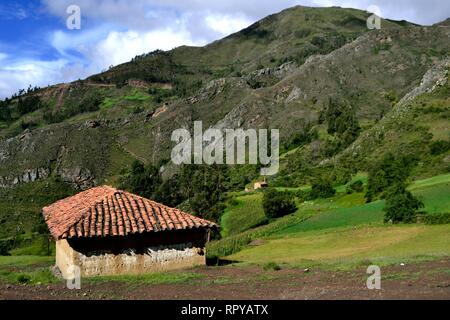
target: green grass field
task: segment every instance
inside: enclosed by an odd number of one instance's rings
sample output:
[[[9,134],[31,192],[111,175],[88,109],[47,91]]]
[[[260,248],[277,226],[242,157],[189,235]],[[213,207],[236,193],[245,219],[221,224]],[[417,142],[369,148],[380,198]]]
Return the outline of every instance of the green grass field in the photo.
[[[149,285],[164,284],[185,283],[194,280],[201,279],[202,275],[198,273],[193,272],[189,272],[173,271],[175,272],[156,273],[152,273],[140,275],[134,275],[106,276],[102,276],[87,278],[85,279],[90,283],[119,282],[127,282],[133,284],[142,284]]]
[[[309,201],[299,204],[296,213],[259,228],[251,229],[251,221],[263,218],[262,202],[262,193],[257,193],[238,197],[238,204],[228,208],[225,223],[227,234],[232,236],[224,239],[212,246],[216,252],[232,252],[225,259],[247,263],[267,264],[271,262],[295,265],[305,263],[332,265],[344,267],[369,259],[381,264],[391,262],[417,260],[450,255],[450,225],[431,226],[419,224],[394,226],[383,224],[384,210],[384,200],[365,204],[364,193],[345,194],[345,187],[337,187],[338,193],[334,198]],[[416,181],[410,185],[410,190],[425,203],[424,210],[431,214],[450,211],[450,175],[441,175],[432,178]],[[247,244],[256,239],[261,239],[264,244],[254,247]],[[220,242],[225,246],[233,246],[232,250],[220,249]],[[356,179],[367,181],[363,175],[359,175]],[[241,234],[243,230],[249,230]]]
[[[34,284],[45,284],[54,283],[58,281],[52,274],[49,267],[54,264],[54,257],[42,256],[0,256],[0,283],[11,283]]]
[[[331,210],[331,211],[313,216],[307,220],[298,224],[290,226],[285,229],[278,231],[275,235],[293,234],[305,231],[318,230],[348,226],[354,226],[364,224],[380,224],[383,219],[383,214],[382,210],[384,202],[380,201],[370,203],[360,206],[349,208],[343,208]]]
[[[430,259],[450,255],[450,225],[429,226],[425,225],[398,225],[394,226],[363,226],[310,231],[287,235],[277,239],[269,239],[263,244],[259,246],[245,249],[226,258],[233,261],[261,264],[272,262],[304,267],[315,265],[331,266],[343,269],[369,261],[381,265]]]
[[[266,220],[262,207],[262,193],[258,192],[243,196],[236,197],[232,205],[228,206],[221,219],[222,237],[239,233],[264,223]]]

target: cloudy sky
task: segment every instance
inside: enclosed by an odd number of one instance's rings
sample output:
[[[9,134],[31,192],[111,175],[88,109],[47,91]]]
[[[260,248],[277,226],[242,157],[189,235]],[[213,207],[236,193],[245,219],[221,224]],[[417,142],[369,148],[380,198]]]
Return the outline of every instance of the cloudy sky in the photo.
[[[399,20],[403,19],[426,25],[432,24],[450,17],[450,1],[445,0],[249,0],[77,0],[1,0],[0,5],[0,98],[7,97],[22,88],[72,81],[101,71],[111,66],[128,61],[136,55],[159,49],[167,50],[182,45],[203,45],[237,31],[270,14],[295,5],[352,7],[366,10],[372,5],[378,6],[383,17]],[[81,9],[81,29],[69,30],[67,27],[68,7],[75,4]]]

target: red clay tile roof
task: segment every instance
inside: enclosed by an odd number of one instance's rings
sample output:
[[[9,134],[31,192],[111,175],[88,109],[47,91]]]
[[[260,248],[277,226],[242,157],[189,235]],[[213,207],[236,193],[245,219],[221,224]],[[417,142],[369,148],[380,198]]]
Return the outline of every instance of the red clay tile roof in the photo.
[[[51,234],[57,239],[84,237],[124,236],[132,234],[170,230],[177,230],[197,228],[208,228],[217,227],[214,223],[191,215],[130,193],[107,186],[93,188],[62,200],[58,201],[51,205],[43,208],[43,214]]]

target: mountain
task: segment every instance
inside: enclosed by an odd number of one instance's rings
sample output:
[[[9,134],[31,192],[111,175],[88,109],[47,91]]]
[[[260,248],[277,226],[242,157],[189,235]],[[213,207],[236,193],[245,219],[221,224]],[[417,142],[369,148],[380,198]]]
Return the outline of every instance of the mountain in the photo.
[[[28,183],[47,183],[52,190],[61,183],[69,183],[73,189],[82,189],[105,183],[115,185],[118,178],[135,159],[158,166],[166,179],[178,169],[168,162],[173,144],[170,140],[172,131],[179,128],[192,129],[194,120],[203,120],[203,127],[232,128],[279,128],[282,141],[282,171],[272,180],[278,185],[293,186],[307,182],[315,172],[329,172],[336,182],[359,170],[367,170],[372,163],[388,152],[419,152],[420,164],[414,171],[415,176],[425,177],[450,170],[449,150],[431,155],[429,148],[435,141],[448,141],[449,91],[448,79],[450,43],[448,22],[425,27],[403,21],[381,20],[381,30],[367,30],[366,21],[370,13],[353,9],[295,7],[267,17],[245,29],[204,47],[180,47],[167,52],[157,51],[137,57],[129,62],[83,80],[24,92],[3,103],[11,116],[0,121],[0,193],[11,195],[12,189],[24,189]],[[330,129],[335,120],[351,121],[342,131]]]

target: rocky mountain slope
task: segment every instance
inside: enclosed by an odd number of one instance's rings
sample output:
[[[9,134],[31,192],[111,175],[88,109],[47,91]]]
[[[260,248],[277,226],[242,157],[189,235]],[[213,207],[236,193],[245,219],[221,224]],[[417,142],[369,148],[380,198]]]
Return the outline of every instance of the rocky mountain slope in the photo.
[[[168,163],[173,145],[169,135],[177,128],[192,128],[194,120],[202,120],[204,129],[210,126],[225,128],[279,128],[283,143],[313,128],[319,135],[298,148],[286,157],[283,175],[294,176],[304,160],[316,167],[341,166],[353,171],[365,168],[370,160],[394,146],[402,127],[413,126],[409,135],[403,135],[403,142],[417,141],[417,134],[433,134],[427,141],[435,139],[449,139],[445,118],[448,114],[448,91],[441,92],[439,111],[432,112],[418,111],[418,116],[399,119],[401,110],[446,85],[448,78],[448,61],[450,28],[446,22],[426,28],[403,22],[382,20],[382,30],[368,30],[365,23],[369,13],[353,9],[296,7],[268,17],[237,33],[204,47],[181,47],[168,52],[153,52],[85,80],[41,89],[23,96],[37,95],[42,102],[37,109],[25,114],[17,114],[18,96],[8,102],[13,119],[0,123],[0,188],[6,188],[55,176],[81,189],[104,183],[114,184],[117,177],[134,159],[160,166],[167,176],[176,169]],[[351,107],[361,128],[359,138],[350,146],[329,152],[329,145],[337,138],[328,132],[321,116],[329,104],[330,99],[338,99]],[[449,169],[441,163],[445,157],[441,155],[422,172]],[[387,124],[396,132],[386,139]]]

